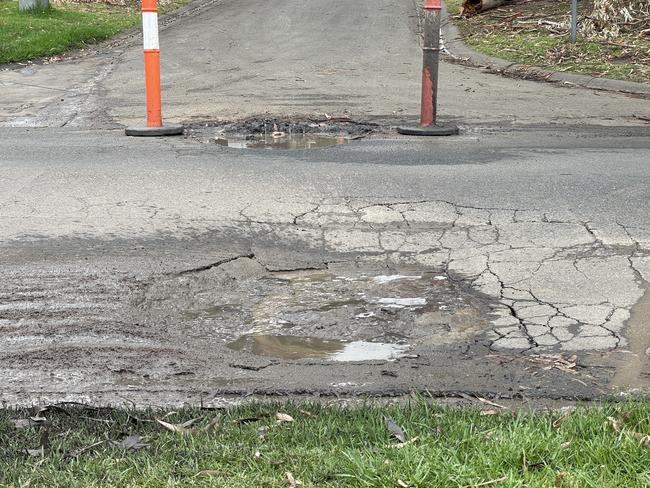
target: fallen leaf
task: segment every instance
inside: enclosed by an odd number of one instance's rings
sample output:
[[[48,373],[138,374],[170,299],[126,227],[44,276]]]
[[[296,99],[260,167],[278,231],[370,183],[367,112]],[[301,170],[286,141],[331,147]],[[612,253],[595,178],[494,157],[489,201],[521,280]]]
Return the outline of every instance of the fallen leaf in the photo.
[[[607,417],[608,421],[613,430],[618,433],[622,433],[625,423],[630,416],[630,412],[626,412],[622,414],[617,418]],[[627,431],[623,433],[636,439],[640,442],[641,447],[650,447],[650,435],[648,435],[633,431]]]
[[[313,417],[314,415],[313,413],[305,410],[299,410],[300,413],[304,415],[309,417]]]
[[[561,486],[564,482],[565,479],[569,477],[569,473],[565,472],[557,472],[555,475],[555,485],[557,486]]]
[[[77,458],[83,454],[83,453],[87,452],[100,445],[105,443],[107,441],[103,440],[102,440],[80,449],[65,454],[64,458],[66,459],[70,459]]]
[[[389,445],[388,448],[395,448],[400,449],[410,444],[411,444],[415,443],[418,439],[418,437],[414,437],[414,438],[407,440],[407,441]]]
[[[192,419],[185,422],[181,424],[172,424],[159,419],[156,419],[157,422],[169,431],[182,434],[187,434],[192,432],[191,426],[201,418],[195,418],[197,419]]]
[[[571,446],[572,443],[569,441],[565,442],[560,445],[561,448],[565,449]]]
[[[481,402],[491,406],[496,407],[502,409],[508,409],[508,407],[504,406],[484,398],[478,397],[479,396],[475,397]]]
[[[21,419],[11,419],[10,421],[14,428],[19,429],[23,429],[33,427],[38,427],[48,425],[48,421],[46,417],[41,417],[35,416],[37,417],[32,417]]]
[[[473,485],[467,485],[467,487],[465,488],[473,488],[478,487],[487,486],[499,483],[506,480],[508,477],[507,475],[500,478],[492,480],[486,481]]]
[[[215,470],[203,470],[198,472],[195,476],[203,476],[208,477],[217,476],[221,476],[225,474],[223,471]]]
[[[32,423],[29,419],[10,419],[10,423],[13,425],[15,429],[23,429],[31,427]]]
[[[397,480],[397,485],[402,488],[409,488],[409,485],[400,479]]]
[[[486,410],[482,410],[480,413],[481,416],[487,416],[498,415],[499,413],[500,412],[494,409],[488,409]]]
[[[286,472],[285,474],[286,478],[286,482],[287,482],[290,488],[295,488],[298,486],[302,485],[302,484],[301,480],[295,479],[291,472]]]
[[[259,417],[247,417],[245,418],[244,418],[233,420],[233,423],[241,424],[241,425],[260,421],[262,419]]]
[[[221,420],[221,416],[217,415],[206,425],[204,429],[205,431],[209,431],[214,429],[220,424]]]
[[[392,418],[384,416],[384,419],[387,427],[392,436],[396,438],[401,443],[406,443],[406,436],[404,431]]]
[[[266,437],[266,436],[268,433],[269,428],[267,426],[263,426],[258,429],[258,434],[261,441],[265,441]]]
[[[143,438],[138,435],[131,435],[118,442],[112,442],[116,447],[125,449],[127,450],[136,451],[143,448],[148,447],[148,444],[142,442]]]
[[[607,418],[608,421],[613,430],[618,433],[621,432],[622,429],[626,421],[629,417],[630,413],[622,413],[618,418],[610,417]]]
[[[560,417],[553,422],[552,424],[553,428],[557,429],[572,415],[575,410],[569,410]]]
[[[279,412],[275,414],[276,418],[279,423],[286,422],[294,422],[294,419],[289,414]]]

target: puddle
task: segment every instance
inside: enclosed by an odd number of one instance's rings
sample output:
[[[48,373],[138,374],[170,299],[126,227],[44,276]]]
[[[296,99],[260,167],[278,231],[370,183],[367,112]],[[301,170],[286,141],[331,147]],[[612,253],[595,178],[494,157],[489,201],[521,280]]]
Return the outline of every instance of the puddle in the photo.
[[[334,279],[334,275],[328,272],[298,271],[292,271],[288,272],[277,272],[273,274],[273,278],[283,281],[298,283],[322,283],[331,281]]]
[[[373,278],[373,281],[380,284],[385,284],[390,283],[395,281],[408,280],[418,280],[422,279],[422,276],[418,276],[396,275],[381,275]]]
[[[240,306],[233,304],[223,304],[196,310],[187,310],[182,312],[182,317],[189,319],[206,319],[222,317],[224,316],[233,314],[240,311]]]
[[[644,378],[642,373],[648,362],[648,354],[650,350],[650,334],[648,334],[648,325],[650,322],[650,283],[645,281],[641,283],[644,290],[643,295],[631,310],[631,315],[626,327],[626,337],[628,341],[630,353],[630,357],[624,365],[618,368],[612,381],[613,386],[624,389],[637,388],[644,388],[648,386],[648,382]]]
[[[388,360],[400,358],[407,352],[409,346],[396,344],[355,341],[330,340],[313,337],[303,337],[284,335],[245,335],[227,345],[233,350],[249,352],[257,355],[274,357],[281,359],[294,359],[317,358],[340,362],[346,362],[376,360]]]
[[[247,139],[226,138],[220,136],[215,138],[215,143],[221,146],[242,149],[267,149],[290,150],[302,150],[315,149],[348,144],[349,139],[345,137],[318,136],[303,134],[295,135],[282,133],[278,133],[274,135],[254,137]]]
[[[425,298],[415,297],[417,298],[381,298],[376,302],[387,307],[392,308],[415,307],[420,307],[425,306],[427,302]]]
[[[453,280],[437,280],[442,270],[412,265],[400,266],[389,270],[382,264],[361,264],[343,262],[328,264],[328,268],[270,272],[259,278],[246,275],[233,280],[231,271],[223,270],[223,277],[197,275],[188,289],[171,287],[166,283],[149,291],[153,303],[161,304],[151,310],[151,319],[161,323],[182,324],[185,336],[222,344],[230,344],[232,349],[281,358],[321,358],[336,361],[343,360],[384,359],[403,350],[402,345],[440,347],[464,341],[489,328],[490,303]],[[172,311],[167,303],[175,304]]]
[[[367,301],[360,299],[344,299],[338,300],[331,301],[323,305],[318,308],[319,311],[328,311],[337,309],[343,307],[355,307],[362,306],[366,305]]]

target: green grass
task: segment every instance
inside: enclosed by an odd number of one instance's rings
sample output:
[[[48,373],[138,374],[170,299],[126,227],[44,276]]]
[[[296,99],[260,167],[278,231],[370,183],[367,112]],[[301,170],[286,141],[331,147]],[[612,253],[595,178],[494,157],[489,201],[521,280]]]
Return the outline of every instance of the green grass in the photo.
[[[579,37],[575,45],[570,42],[569,34],[554,34],[535,24],[538,19],[558,21],[565,20],[570,6],[570,2],[560,2],[549,0],[538,0],[534,2],[515,2],[470,18],[454,18],[454,22],[461,32],[467,45],[480,52],[518,63],[540,67],[556,71],[564,71],[609,78],[650,83],[650,40],[635,33],[625,34],[611,43],[603,40],[587,40]],[[458,15],[461,0],[446,0],[450,15]],[[580,4],[580,16],[587,15],[590,7],[588,1]]]
[[[56,56],[74,48],[79,48],[111,37],[118,33],[136,25],[140,22],[140,11],[135,7],[112,6],[100,3],[69,3],[52,5],[48,10],[19,13],[17,0],[0,0],[0,64],[23,61],[36,58]],[[163,14],[186,3],[190,0],[175,0],[165,6]]]
[[[307,487],[395,487],[400,486],[427,487],[451,487],[474,486],[491,481],[487,486],[506,487],[650,487],[650,447],[642,447],[636,433],[650,434],[650,404],[637,403],[576,410],[559,425],[552,425],[563,415],[559,412],[508,412],[485,416],[477,409],[451,409],[419,401],[409,406],[336,408],[309,404],[251,404],[220,412],[185,409],[174,413],[74,408],[65,406],[40,414],[48,418],[49,447],[44,456],[29,456],[25,450],[37,448],[43,439],[44,426],[17,429],[9,419],[36,415],[36,411],[0,411],[0,485],[21,487],[117,487],[209,486],[218,487],[287,487],[287,471]],[[407,432],[407,444],[397,448],[383,420],[388,414]],[[199,416],[192,432],[182,434],[168,431],[154,420],[165,416],[165,421],[177,424]],[[133,434],[141,435],[148,446],[133,452],[111,444]],[[629,415],[620,433],[611,427],[606,417],[620,418],[625,411]],[[293,422],[277,423],[275,413],[284,412],[295,418]]]

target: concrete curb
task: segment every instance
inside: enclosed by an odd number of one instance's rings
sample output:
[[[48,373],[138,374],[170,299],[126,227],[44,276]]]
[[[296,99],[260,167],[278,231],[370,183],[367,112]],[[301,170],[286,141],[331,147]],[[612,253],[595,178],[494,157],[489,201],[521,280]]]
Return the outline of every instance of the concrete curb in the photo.
[[[556,83],[592,89],[628,93],[650,97],[650,84],[600,78],[584,75],[551,71],[534,66],[519,64],[476,52],[465,44],[459,30],[452,22],[445,4],[443,4],[441,30],[445,50],[453,59],[478,67],[485,67],[491,70],[504,75],[519,78]]]

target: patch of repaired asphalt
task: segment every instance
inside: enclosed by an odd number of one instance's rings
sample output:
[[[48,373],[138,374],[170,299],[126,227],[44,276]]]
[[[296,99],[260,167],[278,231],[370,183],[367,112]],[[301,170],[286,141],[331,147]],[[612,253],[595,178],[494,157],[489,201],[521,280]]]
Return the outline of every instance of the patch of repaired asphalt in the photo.
[[[216,403],[221,398],[246,395],[403,395],[415,390],[445,396],[468,392],[491,397],[595,398],[615,392],[609,383],[617,368],[633,368],[625,358],[622,366],[611,358],[629,346],[624,331],[631,311],[644,294],[639,281],[648,275],[648,243],[643,230],[583,223],[570,214],[464,207],[441,201],[350,201],[322,201],[295,212],[251,205],[241,211],[241,220],[212,225],[217,229],[185,240],[101,241],[80,240],[59,246],[52,239],[17,242],[3,250],[11,259],[2,268],[0,323],[3,344],[0,366],[5,382],[2,397],[10,403],[26,403],[37,399],[111,402],[126,398],[141,404]],[[647,391],[642,374],[635,386]]]

